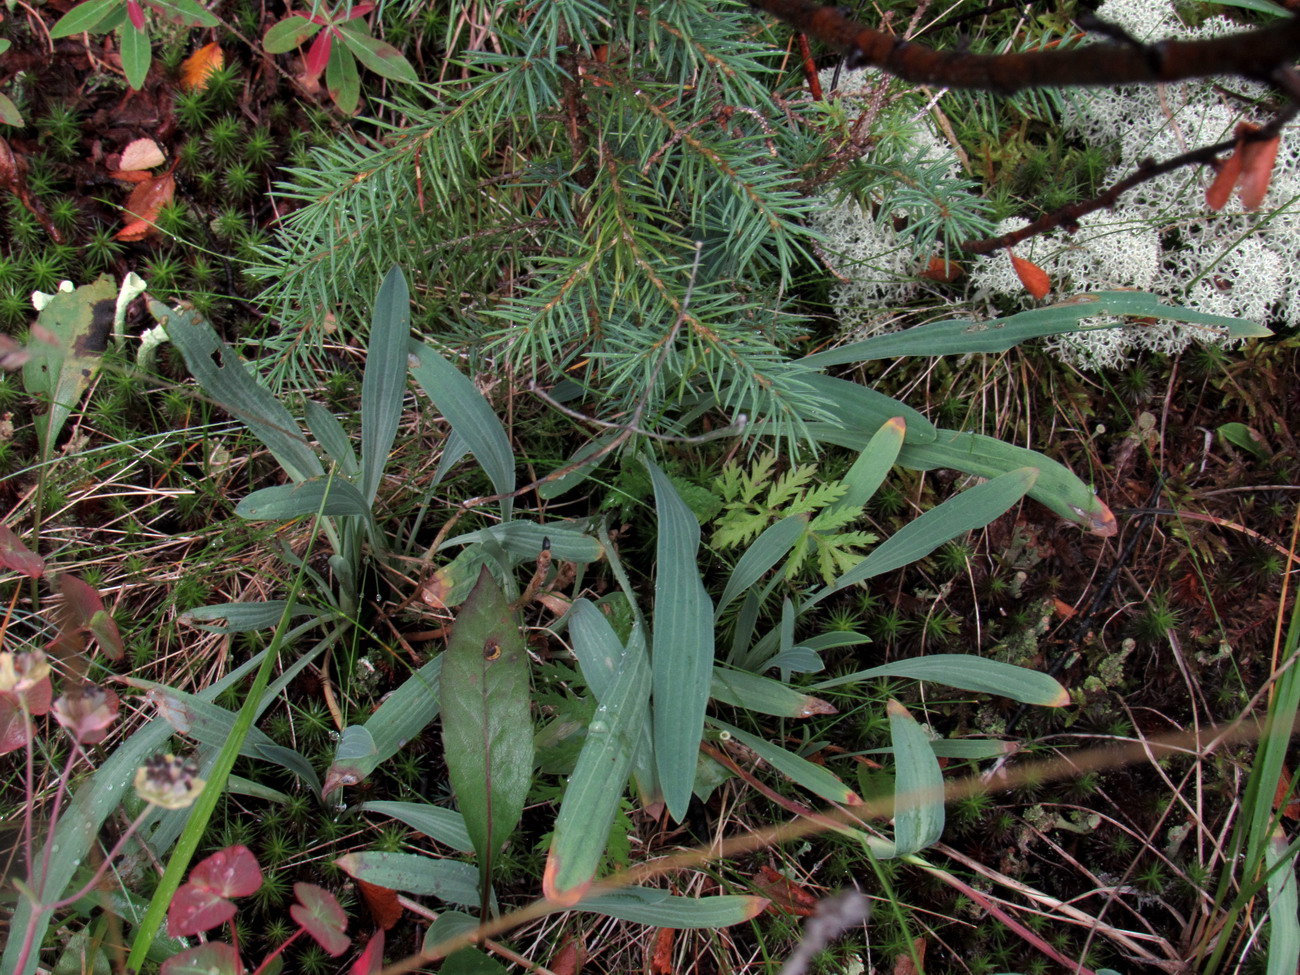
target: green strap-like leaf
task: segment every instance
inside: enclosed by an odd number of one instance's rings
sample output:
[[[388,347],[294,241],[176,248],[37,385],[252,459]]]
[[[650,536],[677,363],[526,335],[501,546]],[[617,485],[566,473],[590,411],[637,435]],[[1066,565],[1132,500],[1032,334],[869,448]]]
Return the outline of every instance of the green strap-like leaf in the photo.
[[[410,322],[409,291],[400,267],[394,266],[384,278],[374,305],[361,393],[362,439],[361,463],[363,471],[361,488],[368,505],[373,505],[401,417],[403,398],[406,390]]]
[[[937,842],[942,833],[945,819],[942,773],[926,734],[903,706],[892,698],[887,704],[895,762],[895,853],[900,856],[916,853]]]
[[[337,418],[326,408],[313,400],[307,400],[304,404],[304,417],[310,431],[328,455],[337,465],[340,473],[350,478],[354,477],[360,473],[360,468],[350,439]]]
[[[1026,468],[1001,475],[952,498],[910,522],[879,546],[861,562],[803,604],[801,610],[805,611],[831,594],[877,575],[905,566],[922,558],[944,543],[968,531],[986,526],[1017,503],[1033,485],[1038,475],[1037,469]]]
[[[251,520],[286,520],[319,513],[325,516],[357,516],[367,519],[371,516],[369,505],[355,486],[341,476],[324,476],[290,484],[280,485],[255,491],[240,501],[235,510],[239,516]]]
[[[365,851],[345,855],[335,861],[336,865],[350,876],[383,887],[423,896],[433,896],[450,903],[473,907],[479,905],[478,874],[473,866],[452,859],[436,859],[415,854]]]
[[[192,310],[174,310],[156,301],[151,301],[149,307],[185,360],[189,369],[205,392],[245,425],[272,453],[291,478],[297,481],[325,474],[319,458],[307,443],[293,417],[268,389],[260,385],[230,348],[218,338],[209,323]]]
[[[498,494],[509,494],[515,490],[515,461],[508,437],[493,410],[471,381],[426,343],[413,341],[409,351],[417,359],[411,370],[419,384],[451,426],[465,440]],[[513,502],[508,498],[502,501],[503,518],[509,520]]]
[[[826,701],[803,692],[782,681],[778,681],[747,671],[714,666],[710,694],[713,699],[730,705],[781,717],[802,718],[820,714],[834,714],[837,710]]]
[[[457,616],[451,640],[442,662],[440,694],[446,765],[458,804],[479,859],[485,909],[493,860],[518,823],[533,773],[533,731],[530,710],[528,658],[521,633],[499,587],[485,567]]]
[[[1259,337],[1271,334],[1270,330],[1246,320],[1209,314],[1163,304],[1157,296],[1148,293],[1123,291],[1078,295],[1067,302],[1027,311],[982,323],[960,320],[932,323],[874,337],[807,356],[800,363],[822,369],[835,365],[909,356],[932,356],[1005,351],[1031,339],[1067,333],[1096,330],[1097,326],[1079,327],[1081,319],[1107,315],[1141,318],[1153,318],[1200,324],[1222,329],[1226,336],[1234,338]],[[1120,327],[1121,322],[1101,328]]]
[[[630,887],[589,897],[583,900],[576,909],[632,922],[666,928],[687,929],[727,927],[754,918],[765,909],[770,901],[762,897],[730,895],[702,897],[684,897],[667,895],[665,891],[636,887]]]
[[[397,819],[426,836],[461,852],[473,853],[473,846],[463,818],[457,811],[425,803],[390,801],[371,801],[360,804],[361,811],[372,812]]]
[[[50,30],[50,36],[55,39],[87,32],[95,32],[97,27],[111,15],[123,8],[122,0],[87,0],[72,8],[58,20]]]
[[[1070,697],[1065,688],[1049,675],[1004,662],[980,657],[970,654],[933,654],[919,657],[898,660],[813,685],[818,691],[880,677],[899,677],[934,682],[965,690],[998,695],[1024,703],[1041,706],[1060,707],[1070,704]]]
[[[750,589],[764,574],[785,557],[807,528],[808,518],[804,515],[790,515],[768,527],[746,550],[736,564],[716,608],[715,616],[720,616],[725,607]]]
[[[574,903],[593,879],[607,844],[609,832],[627,783],[641,732],[645,724],[650,693],[650,672],[644,654],[628,651],[623,654],[621,670],[616,674],[588,726],[587,737],[566,788],[554,830],[543,879],[543,890],[547,897],[562,903]]]
[[[709,723],[727,732],[738,741],[752,750],[775,770],[797,784],[829,802],[852,805],[861,804],[861,799],[836,776],[828,770],[763,739],[743,731],[716,718],[709,717]]]
[[[664,472],[647,459],[655,494],[658,523],[655,575],[655,605],[652,630],[653,720],[654,747],[659,780],[669,812],[678,822],[685,815],[692,792],[714,657],[712,607],[699,575],[697,556],[700,534],[699,524]]]

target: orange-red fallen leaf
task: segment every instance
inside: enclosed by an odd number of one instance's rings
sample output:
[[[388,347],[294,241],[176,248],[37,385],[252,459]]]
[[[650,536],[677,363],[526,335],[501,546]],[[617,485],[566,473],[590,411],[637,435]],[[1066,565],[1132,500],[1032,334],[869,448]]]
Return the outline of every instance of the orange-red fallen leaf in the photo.
[[[123,208],[123,218],[127,226],[115,235],[118,240],[131,241],[140,240],[156,231],[154,224],[161,209],[173,200],[175,189],[175,181],[170,171],[162,175],[137,184],[132,191]]]
[[[1227,160],[1219,161],[1217,174],[1206,192],[1206,204],[1211,210],[1218,211],[1226,204],[1240,176],[1242,157],[1240,139],[1237,146]]]
[[[390,930],[401,917],[403,910],[398,901],[397,891],[358,879],[356,882],[375,922],[382,931]]]
[[[113,178],[124,182],[137,183],[141,183],[154,178],[150,172],[139,170],[115,170],[109,174]]]
[[[1053,601],[1055,612],[1064,619],[1069,620],[1075,615],[1076,611],[1074,607],[1058,598],[1054,598]]]
[[[1280,137],[1276,135],[1269,139],[1243,142],[1240,147],[1241,165],[1241,175],[1238,193],[1243,207],[1249,210],[1258,209],[1262,204],[1267,192],[1280,142]]]
[[[944,259],[938,256],[934,256],[929,261],[927,268],[919,274],[919,277],[942,283],[952,283],[963,276],[964,270],[961,265],[954,261]]]
[[[673,970],[672,963],[673,948],[675,935],[675,929],[667,928],[660,928],[657,934],[649,966],[650,975],[672,975]]]
[[[1291,785],[1292,779],[1288,768],[1284,765],[1280,771],[1280,775],[1274,799],[1274,810],[1280,809],[1282,816],[1294,820],[1300,820],[1300,799],[1294,797],[1291,793]],[[1287,801],[1288,795],[1292,795],[1291,800]],[[1281,807],[1284,802],[1286,803],[1284,808]]]
[[[1051,283],[1047,274],[1038,266],[1009,252],[1013,267],[1019,279],[1029,293],[1036,299],[1043,299],[1051,289]]]
[[[579,975],[585,953],[584,947],[579,940],[570,934],[565,939],[558,951],[553,955],[548,965],[549,970],[556,975]]]
[[[224,54],[218,43],[212,42],[201,47],[182,62],[180,83],[182,88],[188,91],[202,90],[206,88],[211,75],[224,66]]]
[[[154,140],[149,138],[138,138],[129,143],[123,151],[118,168],[122,171],[135,171],[152,169],[163,164],[165,160],[162,150]]]
[[[817,898],[769,866],[763,865],[751,879],[755,889],[770,901],[769,909],[779,908],[796,915],[806,917],[815,914],[819,902]]]
[[[913,952],[904,953],[897,956],[893,968],[893,975],[917,975],[924,970],[924,962],[926,943],[925,938],[917,938],[913,943]],[[920,964],[919,969],[917,964],[918,960]],[[914,953],[916,961],[912,958]]]

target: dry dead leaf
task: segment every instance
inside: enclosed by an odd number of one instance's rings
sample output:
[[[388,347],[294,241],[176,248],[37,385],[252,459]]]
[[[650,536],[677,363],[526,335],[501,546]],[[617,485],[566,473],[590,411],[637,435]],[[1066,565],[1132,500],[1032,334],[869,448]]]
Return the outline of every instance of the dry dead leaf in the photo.
[[[1051,284],[1048,275],[1037,265],[1027,260],[1018,257],[1012,253],[1010,255],[1014,270],[1027,291],[1034,297],[1041,300],[1050,292]]]
[[[124,241],[138,241],[156,232],[155,224],[159,211],[174,199],[175,183],[172,173],[168,172],[139,183],[135,186],[123,207],[123,218],[127,225],[115,235],[116,239]]]
[[[180,85],[186,91],[202,90],[206,88],[211,75],[224,66],[224,53],[217,42],[212,42],[201,47],[182,62]]]
[[[649,972],[653,975],[672,975],[673,971],[672,957],[676,930],[671,928],[660,928],[657,933],[649,966]]]
[[[162,150],[154,140],[146,137],[137,139],[128,144],[122,153],[119,165],[119,170],[128,172],[152,169],[163,164],[165,160]]]

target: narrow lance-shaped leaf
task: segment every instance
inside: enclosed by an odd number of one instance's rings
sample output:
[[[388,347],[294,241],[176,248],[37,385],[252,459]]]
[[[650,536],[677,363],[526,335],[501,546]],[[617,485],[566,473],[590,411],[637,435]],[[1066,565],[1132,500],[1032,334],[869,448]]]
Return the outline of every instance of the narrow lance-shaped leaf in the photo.
[[[394,266],[385,277],[375,301],[361,395],[363,494],[368,505],[373,505],[400,419],[407,378],[407,366],[410,323],[409,291],[400,267]]]
[[[523,639],[500,587],[485,568],[460,611],[442,665],[440,690],[446,762],[457,801],[479,859],[481,908],[486,918],[492,864],[495,856],[518,823],[530,783],[533,766],[533,731],[530,712],[528,659]]]
[[[714,657],[712,606],[700,578],[697,560],[700,525],[662,470],[647,460],[654,488],[659,523],[655,575],[655,606],[652,637],[653,705],[653,731],[657,769],[666,804],[672,816],[680,821],[686,812],[692,792]]]
[[[942,833],[945,819],[942,773],[927,736],[901,703],[891,699],[887,704],[895,761],[895,853],[900,856],[918,852],[937,842]]]

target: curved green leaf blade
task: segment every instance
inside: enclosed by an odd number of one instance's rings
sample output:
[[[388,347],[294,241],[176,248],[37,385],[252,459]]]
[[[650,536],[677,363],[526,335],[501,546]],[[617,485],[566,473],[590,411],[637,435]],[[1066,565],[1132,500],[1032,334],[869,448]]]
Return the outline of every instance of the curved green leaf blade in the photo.
[[[965,690],[1002,696],[1027,704],[1050,707],[1063,707],[1071,702],[1066,689],[1050,675],[1004,662],[967,654],[933,654],[920,657],[899,660],[816,684],[814,688],[820,690],[879,677],[899,677],[934,682]]]
[[[413,340],[408,350],[416,360],[411,369],[418,383],[451,426],[466,442],[499,494],[509,494],[515,490],[515,461],[508,437],[495,413],[471,381],[428,344]],[[503,517],[508,521],[512,510],[512,500],[506,497],[502,502]]]
[[[353,477],[361,472],[352,444],[338,419],[325,407],[313,400],[307,400],[304,404],[304,417],[312,434],[329,456],[338,466],[340,472],[349,477]]]
[[[362,441],[361,459],[362,471],[362,493],[369,506],[373,505],[401,417],[403,398],[406,390],[408,350],[410,335],[410,307],[408,286],[400,267],[394,266],[384,278],[375,301],[361,395]]]
[[[419,80],[415,70],[396,47],[363,32],[345,29],[338,35],[360,62],[370,70],[383,77],[400,82],[415,83]]]
[[[1170,320],[1205,325],[1221,330],[1226,338],[1260,337],[1271,334],[1270,330],[1250,321],[1205,313],[1163,304],[1157,296],[1148,293],[1123,291],[1078,295],[1068,301],[980,323],[963,320],[937,322],[878,336],[814,354],[799,360],[801,364],[823,369],[835,365],[912,356],[957,355],[1005,351],[1031,339],[1067,333],[1119,327],[1123,324],[1079,327],[1081,319],[1107,315]]]
[[[1039,471],[1032,468],[1024,468],[994,478],[946,501],[910,522],[879,546],[861,562],[803,604],[801,610],[806,610],[831,594],[872,577],[907,565],[924,557],[944,543],[968,531],[984,527],[1015,505],[1035,483]]]
[[[842,480],[849,487],[844,496],[832,506],[832,510],[861,509],[870,501],[896,462],[900,450],[906,438],[906,422],[902,416],[892,418],[885,422],[871,438]]]
[[[828,770],[763,739],[743,731],[718,719],[709,717],[709,723],[727,732],[738,741],[752,750],[775,770],[799,785],[829,802],[848,805],[859,805],[863,800],[835,775]]]
[[[822,408],[836,417],[836,422],[808,422],[807,427],[816,439],[838,444],[845,433],[861,439],[852,448],[861,450],[874,434],[892,419],[901,417],[905,425],[905,440],[909,443],[927,443],[935,437],[935,428],[931,422],[913,408],[866,386],[843,379],[810,372],[804,379],[824,403]]]
[[[1270,870],[1267,882],[1270,930],[1268,950],[1267,975],[1288,975],[1296,970],[1297,962],[1300,958],[1300,921],[1297,917],[1298,897],[1294,853],[1287,855],[1287,839],[1284,829],[1278,824],[1265,852],[1265,867]],[[1284,857],[1286,861],[1279,869],[1273,869]]]
[[[450,903],[476,907],[479,903],[478,873],[473,866],[456,860],[431,858],[415,854],[364,851],[346,855],[336,860],[336,865],[353,878],[392,889],[423,896],[433,896]]]
[[[604,457],[601,451],[620,434],[608,433],[592,440],[578,449],[559,470],[571,467],[576,464],[580,465],[567,473],[544,481],[537,488],[538,496],[545,500],[556,498],[575,487],[587,478]]]
[[[322,25],[299,15],[292,15],[273,25],[264,35],[263,46],[268,53],[275,54],[286,53],[294,49],[313,36],[321,29]]]
[[[208,322],[192,310],[174,310],[156,301],[149,301],[150,310],[182,355],[190,371],[204,391],[241,422],[269,449],[292,479],[298,481],[325,474],[319,458],[308,444],[295,420],[270,391],[258,383],[232,349],[218,338]]]
[[[499,587],[485,567],[457,616],[449,647],[443,656],[440,690],[445,756],[453,789],[479,860],[485,906],[494,858],[519,821],[533,771],[533,733],[530,709],[528,658],[519,628]]]
[[[807,528],[809,518],[805,515],[791,515],[767,527],[749,546],[736,564],[715,610],[715,618],[720,616],[725,607],[746,592],[769,570],[788,554]]]
[[[143,88],[152,59],[151,45],[148,33],[138,29],[128,20],[120,27],[120,53],[123,69],[129,85],[137,91]]]
[[[820,714],[833,714],[838,710],[826,701],[803,692],[782,681],[778,681],[747,671],[714,666],[710,695],[714,699],[730,705],[781,717],[802,718]]]
[[[524,520],[513,520],[456,536],[444,541],[439,550],[458,545],[467,545],[489,541],[497,543],[511,556],[517,559],[536,559],[543,547],[548,542],[553,559],[587,564],[604,558],[605,550],[601,542],[573,523],[558,522],[546,525]]]
[[[948,468],[986,478],[992,478],[1010,471],[1030,467],[1038,469],[1038,477],[1028,496],[1046,505],[1062,517],[1092,533],[1106,538],[1117,532],[1115,517],[1094,492],[1066,467],[1036,452],[978,434],[940,430],[933,442],[922,444],[905,444],[899,453],[898,464],[917,470]]]
[[[738,924],[758,916],[768,905],[768,899],[754,896],[724,895],[698,898],[667,895],[666,891],[637,887],[630,887],[585,898],[575,909],[637,923],[675,929],[718,928]]]
[[[691,798],[714,657],[712,610],[696,564],[700,535],[700,525],[665,474],[653,462],[646,460],[653,484],[659,522],[656,552],[655,597],[651,655],[653,679],[653,731],[656,765],[665,801],[672,817],[680,821],[685,814]]]
[[[50,37],[56,39],[86,32],[94,32],[99,25],[123,6],[122,0],[87,0],[72,8],[58,20],[50,30]]]
[[[650,671],[643,654],[626,651],[621,666],[587,727],[587,737],[565,791],[556,822],[543,879],[544,895],[560,903],[575,903],[594,877],[607,844],[610,828],[625,790],[640,734],[646,719],[650,693]]]
[[[250,520],[286,520],[308,515],[343,516],[353,515],[368,518],[370,514],[370,507],[357,488],[344,478],[323,476],[291,484],[280,485],[255,491],[240,501],[235,510],[237,515]]]
[[[361,811],[372,812],[399,820],[422,834],[458,851],[466,853],[473,852],[473,846],[463,818],[457,811],[425,803],[390,801],[371,801],[360,804]]]
[[[900,703],[892,699],[887,704],[895,762],[895,853],[900,856],[916,853],[937,842],[942,833],[945,819],[942,772],[929,742],[929,737]]]

